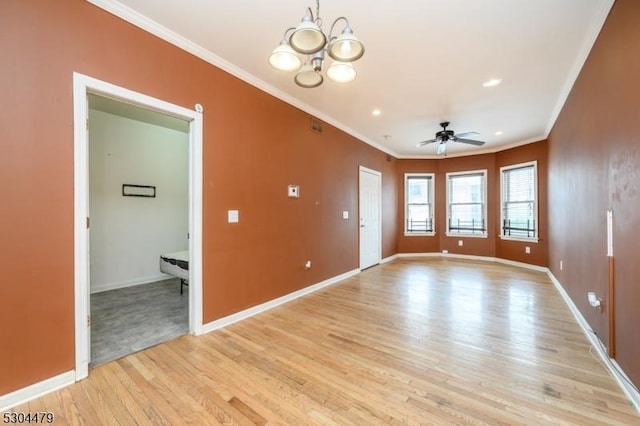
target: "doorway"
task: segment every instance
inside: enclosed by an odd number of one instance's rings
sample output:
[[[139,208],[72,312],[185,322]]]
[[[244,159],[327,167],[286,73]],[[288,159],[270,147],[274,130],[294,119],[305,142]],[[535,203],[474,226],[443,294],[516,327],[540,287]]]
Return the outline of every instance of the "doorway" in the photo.
[[[90,305],[90,250],[89,171],[89,142],[88,138],[89,96],[95,95],[185,121],[188,125],[188,180],[189,184],[188,199],[188,248],[190,255],[188,276],[189,280],[188,302],[189,308],[189,332],[196,335],[202,333],[202,120],[201,106],[197,105],[198,111],[194,111],[74,72],[74,217],[75,303],[75,339],[76,347],[75,375],[77,381],[87,376],[91,353],[90,342],[91,328]]]
[[[359,202],[360,230],[359,238],[360,246],[360,270],[379,264],[381,259],[381,173],[377,171],[360,166],[359,171]]]

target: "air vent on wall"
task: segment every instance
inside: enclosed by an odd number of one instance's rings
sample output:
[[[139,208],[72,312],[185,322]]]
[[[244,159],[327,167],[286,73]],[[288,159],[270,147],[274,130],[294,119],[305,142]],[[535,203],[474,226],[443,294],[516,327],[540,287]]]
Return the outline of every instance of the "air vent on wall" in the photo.
[[[311,130],[317,133],[322,134],[323,130],[323,125],[321,121],[314,117],[311,117]]]

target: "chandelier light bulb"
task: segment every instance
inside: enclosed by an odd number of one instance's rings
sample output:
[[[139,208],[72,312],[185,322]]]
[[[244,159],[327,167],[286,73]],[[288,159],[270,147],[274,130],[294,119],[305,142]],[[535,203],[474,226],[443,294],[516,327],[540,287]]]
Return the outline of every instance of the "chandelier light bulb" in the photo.
[[[298,26],[285,29],[283,39],[270,55],[269,62],[274,68],[284,71],[293,71],[298,70],[294,78],[295,83],[301,87],[308,88],[316,87],[322,84],[324,80],[322,73],[325,55],[329,55],[334,61],[326,71],[327,75],[331,80],[341,83],[346,83],[354,80],[357,72],[351,63],[363,56],[364,52],[364,45],[356,38],[351,29],[347,18],[343,16],[335,18],[327,34],[322,29],[323,21],[320,15],[320,1],[316,0],[315,16],[310,6]],[[344,26],[338,37],[333,35],[337,25]],[[307,55],[305,65],[298,55]]]
[[[342,32],[331,44],[329,48],[329,54],[333,59],[344,62],[352,62],[363,56],[364,52],[364,45],[356,38],[351,29],[347,26]]]
[[[356,71],[352,64],[345,62],[335,61],[329,68],[327,71],[327,76],[332,80],[341,83],[345,83],[350,82],[354,80],[356,76]]]
[[[273,51],[269,58],[269,63],[276,69],[284,71],[294,71],[300,68],[302,62],[286,40],[283,40]]]
[[[351,43],[349,40],[347,40],[341,45],[340,49],[340,53],[341,55],[346,57],[350,56],[352,52],[352,48]]]

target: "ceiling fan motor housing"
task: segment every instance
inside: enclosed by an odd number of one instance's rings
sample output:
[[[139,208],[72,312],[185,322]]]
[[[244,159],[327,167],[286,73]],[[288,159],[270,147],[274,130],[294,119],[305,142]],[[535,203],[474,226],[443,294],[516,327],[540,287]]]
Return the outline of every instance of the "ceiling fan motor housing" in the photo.
[[[436,139],[440,139],[444,141],[446,141],[450,139],[454,134],[454,131],[450,130],[443,130],[436,133]]]

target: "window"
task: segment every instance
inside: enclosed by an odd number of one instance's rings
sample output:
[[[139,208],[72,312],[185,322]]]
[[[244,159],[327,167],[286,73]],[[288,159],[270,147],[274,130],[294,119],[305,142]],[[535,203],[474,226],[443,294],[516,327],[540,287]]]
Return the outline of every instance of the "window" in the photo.
[[[479,171],[453,173],[447,173],[447,235],[487,236],[486,215],[486,170]]]
[[[507,239],[537,239],[537,162],[530,162],[501,168],[501,237]]]
[[[405,235],[420,234],[434,234],[433,220],[434,178],[434,174],[405,174]]]

